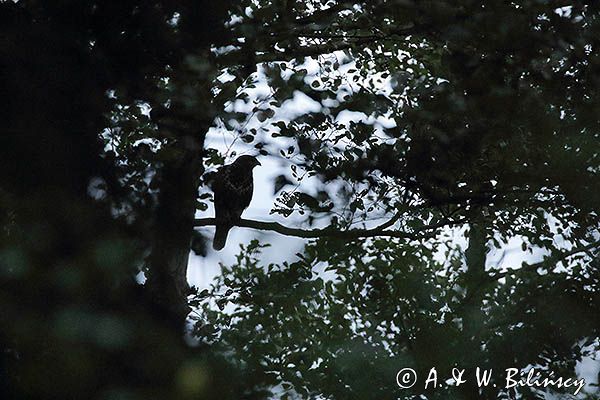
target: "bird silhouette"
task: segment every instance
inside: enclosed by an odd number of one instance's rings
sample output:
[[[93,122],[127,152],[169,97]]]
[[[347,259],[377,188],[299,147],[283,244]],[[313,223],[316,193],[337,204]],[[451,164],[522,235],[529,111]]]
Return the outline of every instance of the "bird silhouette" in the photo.
[[[253,193],[253,168],[261,164],[254,156],[246,155],[242,155],[231,164],[221,167],[215,175],[212,187],[214,192],[215,222],[216,230],[213,242],[213,248],[220,251],[225,245],[228,233],[231,228],[239,223],[242,212],[247,208],[251,201]]]

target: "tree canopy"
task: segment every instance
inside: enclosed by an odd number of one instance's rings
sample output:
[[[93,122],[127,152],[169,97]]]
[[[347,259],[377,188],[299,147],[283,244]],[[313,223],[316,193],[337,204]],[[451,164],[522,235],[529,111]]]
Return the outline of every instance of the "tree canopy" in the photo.
[[[0,394],[3,398],[194,399],[198,398],[431,399],[543,399],[551,391],[527,387],[478,386],[472,380],[460,386],[445,384],[453,368],[538,368],[562,377],[577,377],[577,363],[600,352],[599,172],[600,96],[600,10],[597,2],[519,1],[308,0],[170,1],[17,0],[0,2],[0,87],[4,88],[0,158]],[[190,287],[186,277],[189,253],[206,257],[215,220],[201,213],[210,209],[213,172],[243,153],[284,165],[272,175],[273,202],[262,219],[242,219],[239,226],[306,239],[304,248],[290,260],[266,264],[260,254],[271,244],[267,240],[243,243],[234,265],[225,265],[207,290]],[[506,266],[492,258],[517,242],[522,247],[523,264]],[[419,385],[400,390],[395,374],[407,366],[418,372]],[[423,378],[435,366],[443,386],[424,390]],[[578,398],[596,398],[598,388],[588,387]],[[209,139],[218,134],[226,140],[224,147]],[[565,387],[552,395],[573,394]]]

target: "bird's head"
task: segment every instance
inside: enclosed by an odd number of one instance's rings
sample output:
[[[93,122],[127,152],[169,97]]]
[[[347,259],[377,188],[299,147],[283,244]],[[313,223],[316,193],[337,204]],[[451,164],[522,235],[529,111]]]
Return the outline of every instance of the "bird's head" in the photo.
[[[256,157],[249,155],[243,155],[241,156],[235,160],[234,164],[239,167],[241,168],[253,170],[252,169],[257,166],[262,165],[258,160]]]

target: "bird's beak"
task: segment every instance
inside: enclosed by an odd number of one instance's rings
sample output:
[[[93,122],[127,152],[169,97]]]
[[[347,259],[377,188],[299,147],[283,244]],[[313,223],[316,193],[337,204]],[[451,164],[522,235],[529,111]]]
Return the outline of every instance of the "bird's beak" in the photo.
[[[263,165],[259,162],[261,161],[256,160],[256,164],[257,166],[261,166]]]

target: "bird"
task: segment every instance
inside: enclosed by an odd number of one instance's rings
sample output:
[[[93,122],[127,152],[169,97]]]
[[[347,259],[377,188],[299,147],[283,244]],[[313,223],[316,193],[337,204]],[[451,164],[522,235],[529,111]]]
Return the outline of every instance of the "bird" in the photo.
[[[242,155],[229,165],[225,165],[218,170],[214,177],[212,186],[214,194],[215,222],[216,229],[213,244],[213,248],[218,251],[224,248],[229,230],[240,221],[242,212],[248,207],[251,201],[253,193],[253,168],[261,164],[256,157],[249,155]]]

